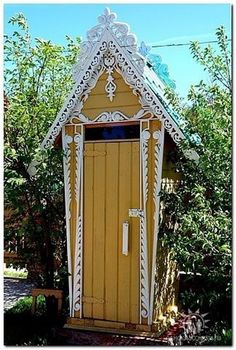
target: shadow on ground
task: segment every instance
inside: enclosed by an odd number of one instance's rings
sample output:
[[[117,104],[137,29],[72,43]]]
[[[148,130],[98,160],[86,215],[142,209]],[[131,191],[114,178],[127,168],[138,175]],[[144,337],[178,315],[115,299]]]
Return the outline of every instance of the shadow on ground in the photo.
[[[96,332],[67,329],[63,328],[65,322],[65,318],[60,320],[43,315],[44,316],[33,316],[28,312],[17,314],[13,314],[9,311],[4,314],[4,345],[11,346],[54,346],[63,345],[71,346],[69,345],[88,346],[140,346],[147,345],[151,346],[160,345],[166,345],[166,344],[156,339],[149,339],[136,336],[124,336],[120,335]]]
[[[99,332],[81,331],[69,329],[62,329],[57,331],[57,340],[61,339],[61,344],[68,345],[74,345],[105,346],[142,346],[149,345],[147,346],[167,345],[166,343],[161,341],[157,339],[146,338],[138,336],[128,336],[115,334],[103,333]]]

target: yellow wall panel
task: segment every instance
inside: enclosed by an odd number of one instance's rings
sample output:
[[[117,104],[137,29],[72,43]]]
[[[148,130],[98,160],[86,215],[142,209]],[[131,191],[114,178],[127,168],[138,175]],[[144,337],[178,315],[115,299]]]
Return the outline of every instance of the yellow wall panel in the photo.
[[[93,157],[89,157],[85,156],[84,159],[84,213],[87,213],[84,216],[84,253],[83,251],[84,260],[83,279],[84,291],[83,295],[87,297],[93,295],[93,252],[94,248],[93,245],[94,211],[94,203],[93,199],[94,191],[93,193],[94,173],[94,161]],[[92,313],[92,303],[85,302],[83,306],[83,311],[84,317],[91,317]],[[93,152],[94,146],[93,144],[85,144],[85,152]]]
[[[128,208],[139,208],[140,186],[140,145],[138,141],[128,142],[120,142],[85,142],[84,147],[84,237],[83,260],[83,317],[118,322],[139,323],[140,293],[139,289],[140,281],[140,218],[128,218]],[[114,111],[119,110],[129,116],[135,114],[141,107],[137,98],[116,72],[114,76],[117,87],[116,95],[112,103],[106,96],[105,88],[107,75],[103,73],[85,104],[82,113],[89,117],[94,118],[104,111]],[[154,312],[156,320],[161,313],[165,313],[170,305],[174,305],[176,292],[175,285],[175,275],[176,268],[170,257],[169,253],[161,249],[159,244],[158,263],[158,288],[155,299],[156,308]],[[150,287],[151,281],[154,223],[153,218],[155,209],[153,199],[155,160],[155,139],[151,136],[149,141],[148,160],[148,179],[147,228],[148,268]],[[75,144],[71,143],[71,190],[72,194],[71,215],[71,245],[72,267],[74,264],[77,208],[75,198]],[[177,179],[181,176],[176,172],[173,164],[168,158],[169,152],[177,147],[166,133],[165,142],[162,177]],[[122,225],[125,220],[129,221],[129,251],[128,256],[122,255]],[[160,129],[160,122],[156,120],[149,123],[145,121],[144,128],[149,127],[152,136],[154,131]],[[74,135],[75,131],[74,126],[67,125],[66,129],[70,135]],[[147,324],[147,319],[142,319],[143,324]],[[79,313],[75,313],[75,317],[80,317]]]
[[[157,281],[157,287],[155,293],[155,298],[154,303],[155,301],[154,314],[154,321],[158,321],[160,317],[167,313],[170,307],[177,305],[178,281],[178,269],[176,263],[172,260],[171,253],[164,245],[160,239],[158,246],[158,258]]]
[[[137,218],[129,218],[130,228],[130,237],[129,241],[130,259],[130,322],[135,324],[139,322],[139,272],[140,256],[139,252],[140,248],[140,241],[139,237],[140,225],[140,220]],[[131,185],[131,208],[139,208],[139,197],[140,191],[138,191],[140,184],[140,178],[139,169],[137,169],[137,165],[139,165],[140,161],[140,146],[139,142],[132,142],[131,161],[131,172],[132,176]]]
[[[119,148],[119,199],[118,197],[119,205],[119,244],[118,248],[119,252],[118,269],[118,320],[123,321],[129,322],[130,293],[130,254],[126,256],[120,253],[122,250],[122,226],[124,222],[128,219],[128,210],[131,206],[130,196],[131,186],[131,146],[130,142],[125,143],[120,143]]]
[[[114,321],[132,322],[137,323],[139,315],[139,232],[139,218],[130,226],[129,235],[129,251],[128,256],[122,255],[122,227],[124,221],[129,220],[128,209],[132,207],[138,207],[139,203],[139,165],[139,142],[126,142],[118,143],[85,143],[84,178],[84,199],[85,203],[84,208],[84,317]]]
[[[88,117],[88,118],[93,119],[101,113],[105,111],[114,111],[118,110],[127,115],[127,116],[131,116],[139,111],[141,107],[139,101],[138,96],[134,95],[132,89],[128,86],[117,72],[113,73],[114,82],[117,87],[112,101],[108,98],[107,93],[105,90],[105,87],[107,83],[107,74],[103,73],[99,79],[96,85],[92,90],[88,98],[85,102],[83,107],[81,113]]]
[[[96,156],[94,158],[94,186],[93,190],[94,194],[94,216],[93,239],[93,247],[94,245],[93,254],[93,293],[92,297],[99,300],[104,300],[104,283],[105,275],[104,277],[105,263],[104,259],[105,253],[105,183],[106,179],[105,168],[105,158],[104,154],[105,150],[105,144],[101,143],[93,144],[96,152]],[[93,318],[104,319],[104,304],[95,302],[93,305]]]
[[[106,302],[105,309],[105,320],[117,321],[117,299],[118,295],[117,291],[118,279],[118,234],[119,230],[118,213],[118,192],[119,180],[118,176],[119,170],[119,143],[112,143],[107,145],[106,166],[106,232],[105,255],[105,298]]]

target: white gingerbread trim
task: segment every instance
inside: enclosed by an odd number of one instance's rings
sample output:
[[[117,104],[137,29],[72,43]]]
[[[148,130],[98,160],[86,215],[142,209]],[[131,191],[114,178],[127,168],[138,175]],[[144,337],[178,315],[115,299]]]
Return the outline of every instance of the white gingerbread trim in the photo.
[[[139,95],[143,108],[150,111],[159,119],[164,122],[165,128],[177,144],[185,137],[173,119],[165,109],[155,94],[145,81],[144,71],[145,59],[138,53],[136,36],[130,33],[128,25],[124,23],[114,22],[116,15],[105,9],[105,14],[99,17],[100,24],[90,30],[87,34],[88,41],[81,44],[81,51],[78,63],[75,67],[75,75],[76,83],[73,90],[54,122],[43,142],[41,148],[49,148],[53,144],[63,125],[67,122],[76,105],[79,101],[79,112],[81,111],[81,107],[89,92],[95,85],[98,78],[105,68],[102,58],[107,51],[111,52],[115,58],[115,67],[122,75],[127,84],[132,88],[134,93]]]
[[[80,318],[82,318],[82,281],[83,275],[82,277],[83,271],[83,222],[82,201],[83,179],[83,134],[75,134],[74,140],[76,147],[76,174],[75,193],[77,205],[77,222],[75,248],[75,254],[74,277],[73,305],[73,316],[75,311],[80,311]]]
[[[56,138],[59,134],[63,125],[67,122],[69,118],[75,107],[77,101],[79,100],[81,105],[82,105],[81,101],[82,97],[86,100],[91,89],[95,86],[99,76],[103,73],[103,67],[101,63],[101,55],[107,49],[107,45],[105,41],[103,41],[102,44],[98,42],[93,48],[91,52],[91,57],[95,57],[91,61],[87,61],[84,67],[84,71],[80,71],[80,73],[77,78],[78,80],[74,85],[72,91],[62,107],[47,134],[41,145],[41,148],[46,149],[52,146]],[[96,56],[95,53],[99,50],[99,55]]]
[[[142,318],[148,318],[148,324],[150,324],[149,301],[149,289],[148,266],[148,259],[147,240],[147,236],[146,207],[148,196],[148,141],[150,138],[150,133],[147,128],[141,131],[140,140],[141,168],[142,188],[142,195],[143,199],[142,204],[143,209],[142,212],[140,226],[140,323],[142,322]],[[142,122],[141,125],[142,128]]]
[[[157,279],[155,279],[157,271],[156,272],[157,266],[157,247],[158,241],[159,225],[160,203],[160,192],[161,188],[162,168],[163,161],[164,141],[164,130],[163,123],[161,123],[161,130],[157,130],[153,132],[153,137],[156,141],[155,146],[155,164],[154,187],[153,197],[154,205],[154,225],[153,242],[152,265],[151,281],[150,302],[150,318],[152,323],[154,303],[154,289],[156,288],[155,284]]]
[[[72,292],[72,269],[71,260],[70,227],[70,223],[71,215],[70,208],[71,200],[71,196],[70,171],[71,173],[70,166],[71,157],[70,144],[71,144],[73,140],[71,136],[65,134],[65,127],[63,127],[62,130],[62,142],[64,154],[63,158],[64,178],[64,183],[65,203],[66,225],[67,248],[68,273],[69,298],[69,305],[70,315],[71,317],[73,313],[72,310],[72,301],[73,297]]]
[[[137,120],[143,118],[147,115],[150,114],[150,119],[154,115],[150,112],[146,110],[142,109],[140,109],[137,113],[130,117],[127,116],[119,110],[110,112],[109,111],[105,111],[99,114],[95,119],[91,120],[88,117],[81,113],[77,114],[77,111],[73,113],[72,117],[71,117],[69,121],[71,125],[74,125],[76,121],[78,125],[81,122],[85,124],[92,124],[97,122],[99,123],[106,122],[104,123],[111,122],[116,122],[128,120],[130,121]]]
[[[124,23],[115,21],[117,17],[116,13],[111,12],[109,8],[105,8],[104,14],[98,17],[99,24],[92,28],[87,32],[87,41],[82,42],[80,46],[80,51],[78,59],[73,69],[74,79],[78,82],[78,77],[81,71],[85,71],[85,67],[88,60],[91,58],[93,51],[92,49],[98,42],[101,43],[104,37],[104,33],[111,32],[114,36],[119,46],[123,47],[128,52],[134,54],[134,59],[137,59],[137,66],[145,66],[144,60],[142,56],[138,54],[137,41],[136,36],[130,32],[129,24]],[[140,57],[141,57],[143,62],[140,62]]]
[[[174,142],[178,144],[185,138],[182,132],[173,119],[165,109],[155,94],[145,81],[144,82],[143,76],[140,76],[135,66],[132,66],[132,63],[126,55],[126,53],[122,52],[117,57],[117,62],[116,67],[117,71],[121,74],[127,84],[133,89],[133,93],[139,96],[139,101],[143,109],[150,111],[158,120],[163,121],[165,128],[172,138]]]
[[[115,83],[114,84],[114,79],[112,75],[112,74],[114,70],[115,57],[112,55],[110,51],[107,51],[105,55],[104,53],[104,65],[106,68],[106,72],[108,75],[107,79],[107,83],[105,87],[105,91],[107,92],[107,96],[112,102],[114,95],[115,97],[115,92],[117,87]]]

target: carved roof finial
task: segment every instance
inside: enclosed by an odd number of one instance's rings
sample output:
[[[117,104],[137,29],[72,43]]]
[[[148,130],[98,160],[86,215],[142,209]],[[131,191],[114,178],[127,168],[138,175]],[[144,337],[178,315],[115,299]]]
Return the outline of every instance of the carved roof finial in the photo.
[[[98,18],[98,22],[102,25],[105,25],[107,27],[109,26],[116,20],[117,16],[115,13],[111,12],[109,8],[107,6],[104,10],[104,14],[99,16]]]
[[[146,53],[148,53],[148,48],[143,44],[144,57],[138,50],[136,36],[130,30],[129,26],[125,23],[116,21],[116,15],[106,8],[101,16],[98,17],[98,24],[87,32],[87,41],[83,41],[80,46],[80,50],[78,60],[74,67],[73,73],[75,81],[75,84],[63,107],[62,107],[43,142],[41,148],[50,148],[63,126],[68,121],[75,109],[80,113],[82,104],[86,99],[91,90],[96,84],[100,75],[105,69],[114,68],[122,75],[126,83],[133,89],[134,93],[140,95],[140,103],[144,108],[149,110],[161,120],[163,121],[165,127],[175,142],[177,143],[185,137],[179,127],[179,121],[174,115],[170,113],[158,94],[159,88],[159,80],[156,84],[149,67],[146,64]],[[110,99],[112,100],[111,78],[109,82],[111,90],[106,90],[109,94]],[[109,56],[112,60],[112,65],[105,60]],[[150,73],[151,81],[147,74]]]
[[[90,59],[95,47],[101,45],[104,37],[104,33],[106,32],[111,34],[114,40],[116,40],[118,44],[126,54],[131,55],[134,63],[136,61],[137,68],[142,70],[145,64],[144,59],[138,52],[137,44],[137,40],[136,36],[132,33],[130,31],[129,25],[125,23],[116,21],[117,15],[108,8],[105,8],[103,14],[98,17],[98,24],[87,31],[87,40],[82,42],[80,46],[80,51],[77,59],[77,63],[74,65],[73,74],[75,80],[76,80],[81,70],[83,70],[86,63]]]

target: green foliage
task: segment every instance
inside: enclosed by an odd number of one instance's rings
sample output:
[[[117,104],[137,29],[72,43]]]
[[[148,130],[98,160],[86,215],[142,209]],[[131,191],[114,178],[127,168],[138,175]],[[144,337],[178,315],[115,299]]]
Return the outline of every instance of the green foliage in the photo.
[[[24,270],[17,270],[9,269],[5,269],[4,272],[4,277],[20,278],[24,279],[28,278],[27,277],[28,272]]]
[[[227,324],[224,322],[216,322],[216,323],[210,330],[206,330],[201,336],[196,336],[191,339],[184,341],[183,345],[186,346],[186,345],[190,346],[214,346],[212,345],[219,346],[228,346],[232,345],[232,330],[228,328]]]
[[[32,40],[27,21],[21,13],[10,19],[9,23],[18,27],[11,36],[5,36],[4,49],[5,58],[4,85],[4,117],[5,129],[4,133],[5,141],[4,161],[5,179],[5,241],[15,239],[18,243],[18,253],[24,256],[30,270],[29,275],[37,279],[39,285],[50,287],[58,285],[55,279],[55,273],[59,274],[65,263],[66,258],[65,245],[63,191],[62,151],[57,149],[51,150],[43,154],[39,147],[73,83],[71,74],[72,68],[79,50],[79,38],[74,40],[67,36],[67,43],[64,47],[39,38]],[[30,177],[27,170],[33,159],[39,163],[36,176]]]
[[[228,49],[227,40],[227,36],[225,35],[225,31],[223,26],[220,27],[216,29],[216,34],[218,45],[219,53],[215,52],[212,46],[209,45],[202,50],[199,43],[196,41],[191,43],[190,49],[193,56],[203,67],[210,75],[213,82],[232,92],[231,64],[231,54]]]
[[[199,44],[195,42],[191,44],[191,51],[194,57],[208,72],[212,82],[208,85],[202,81],[197,85],[190,88],[188,96],[188,104],[182,105],[180,98],[167,90],[167,96],[172,104],[185,118],[188,122],[188,130],[192,133],[198,133],[201,139],[201,143],[197,145],[190,141],[183,144],[176,159],[178,171],[182,171],[184,183],[176,193],[162,193],[162,198],[165,203],[165,214],[168,219],[162,222],[161,233],[170,246],[173,247],[182,270],[193,273],[193,280],[198,272],[203,278],[202,290],[194,293],[188,302],[195,302],[195,306],[203,306],[212,313],[210,317],[224,318],[230,322],[231,279],[232,219],[232,166],[231,162],[232,152],[232,108],[230,60],[231,55],[223,28],[219,28],[216,32],[218,43],[218,51],[214,52],[212,47],[201,48]],[[193,149],[199,154],[199,162],[194,162],[184,158],[184,151],[189,148]],[[195,300],[199,300],[198,305]]]
[[[5,312],[8,315],[25,314],[29,315],[31,313],[32,297],[25,297],[20,299],[19,299],[13,307]],[[37,315],[43,316],[41,315],[45,314],[46,309],[45,298],[44,296],[38,296],[37,299]]]
[[[46,312],[46,306],[45,299],[42,295],[37,298],[37,311],[35,315],[31,314],[32,297],[26,297],[19,300],[14,306],[14,307],[8,310],[4,314],[4,344],[9,346],[37,346],[56,345],[60,345],[56,336],[56,329],[61,327],[64,323],[64,319],[57,319],[50,317]]]

